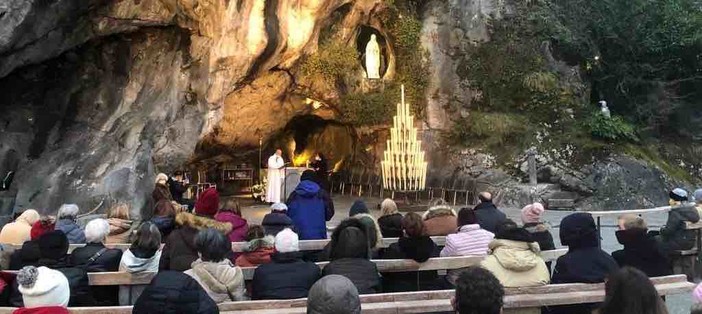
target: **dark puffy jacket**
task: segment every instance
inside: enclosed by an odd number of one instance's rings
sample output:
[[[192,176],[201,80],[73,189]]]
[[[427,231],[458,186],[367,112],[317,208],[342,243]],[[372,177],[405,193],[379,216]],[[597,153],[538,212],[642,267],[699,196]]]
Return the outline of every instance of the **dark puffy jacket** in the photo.
[[[38,240],[33,240],[25,242],[20,249],[15,251],[11,254],[10,259],[9,270],[19,270],[25,266],[35,266],[40,258],[40,250]]]
[[[617,262],[620,267],[628,266],[636,268],[640,270],[650,277],[665,276],[673,273],[670,261],[658,242],[653,237],[648,235],[645,229],[640,229],[636,229],[620,230],[615,233],[619,243],[623,245],[624,249],[613,252],[612,256]]]
[[[334,208],[327,192],[320,188],[318,184],[310,180],[301,181],[294,191],[290,195],[286,203],[288,207],[287,215],[291,218],[298,231],[300,240],[327,239],[326,221],[330,220],[334,214]]]
[[[291,228],[295,232],[293,220],[283,212],[272,212],[265,215],[262,221],[262,225],[264,228],[266,235],[270,235],[275,236],[279,232],[286,228]]]
[[[119,265],[122,255],[122,251],[118,249],[106,249],[102,243],[90,243],[83,247],[74,249],[69,258],[69,263],[74,266],[84,269],[88,272],[105,272],[118,271]],[[105,306],[118,305],[117,295],[119,290],[117,286],[104,286],[102,287],[92,287],[92,294],[98,305]],[[105,249],[98,257],[97,254],[103,249]]]
[[[188,313],[189,314],[207,314],[220,313],[217,305],[208,295],[196,280],[184,273],[173,271],[160,271],[146,288],[137,300],[133,308],[133,314],[149,314],[153,313],[174,314]]]
[[[663,250],[669,254],[671,254],[677,250],[688,250],[693,248],[695,244],[695,230],[686,230],[686,222],[697,223],[700,219],[699,214],[695,207],[691,206],[679,206],[677,207],[673,207],[669,213],[666,225],[660,229],[660,233],[662,241]]]
[[[569,250],[567,254],[558,258],[551,281],[552,284],[567,283],[602,283],[607,276],[618,269],[616,261],[608,254],[598,247],[598,235],[594,220],[589,213],[576,213],[565,217],[561,222],[559,233],[562,244],[568,246]],[[589,314],[593,309],[597,308],[598,304],[580,304],[576,305],[550,307],[551,313],[567,313],[572,314],[585,313]]]
[[[541,251],[556,250],[553,238],[548,226],[543,223],[524,223],[524,228],[532,235],[532,239],[538,243]],[[547,268],[551,270],[552,262],[546,262]]]
[[[178,214],[175,219],[175,222],[178,227],[170,234],[166,240],[161,256],[159,264],[159,270],[168,270],[185,271],[191,268],[191,264],[200,257],[194,243],[194,239],[198,231],[208,228],[213,228],[227,235],[231,230],[231,224],[216,221],[210,218],[198,216],[188,213],[183,212]]]
[[[420,263],[424,262],[433,257],[438,257],[440,252],[438,248],[429,236],[423,236],[421,237],[411,238],[401,237],[398,242],[390,245],[382,254],[382,259],[412,259]],[[437,271],[423,271],[419,272],[395,272],[383,274],[383,292],[397,292],[427,290],[431,290],[437,287],[435,284],[438,277]]]
[[[401,237],[403,233],[401,223],[403,216],[399,213],[395,213],[393,214],[380,217],[377,221],[380,227],[383,238],[397,238]]]
[[[334,260],[324,267],[322,274],[323,276],[335,274],[344,276],[345,277],[352,281],[358,290],[359,294],[370,294],[382,292],[382,288],[381,279],[375,264],[369,260],[361,258],[343,258]]]
[[[501,224],[507,219],[505,214],[501,211],[491,202],[482,202],[474,208],[476,217],[478,222],[482,229],[486,230],[495,234],[497,230],[497,226]]]
[[[55,226],[55,230],[59,230],[63,232],[66,236],[70,244],[81,244],[86,243],[86,239],[83,230],[73,219],[66,218],[60,219],[56,222]]]
[[[180,204],[183,204],[183,195],[187,190],[187,186],[180,182],[176,181],[171,178],[169,178],[168,182],[169,192],[170,192],[173,199],[175,201]]]
[[[346,314],[361,314],[361,304],[358,292],[356,288],[350,280],[342,276],[336,275],[330,275],[322,278],[314,284],[309,293],[307,305],[307,314],[327,314],[331,313]]]
[[[307,297],[309,290],[312,286],[320,277],[320,271],[318,266],[311,262],[306,262],[301,259],[302,255],[298,252],[291,252],[289,253],[276,253],[271,256],[271,263],[260,265],[255,270],[252,282],[251,290],[251,296],[253,300],[272,299],[291,299]]]

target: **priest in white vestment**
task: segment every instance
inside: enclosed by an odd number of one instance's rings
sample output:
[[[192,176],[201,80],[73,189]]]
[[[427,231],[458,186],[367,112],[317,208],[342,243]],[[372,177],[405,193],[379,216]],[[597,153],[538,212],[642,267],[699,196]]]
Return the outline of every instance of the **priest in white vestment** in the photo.
[[[282,156],[282,149],[277,149],[275,154],[269,157],[268,161],[267,184],[267,189],[266,202],[271,203],[277,203],[286,201],[281,199],[282,195],[282,185],[284,181],[284,171],[285,163]]]

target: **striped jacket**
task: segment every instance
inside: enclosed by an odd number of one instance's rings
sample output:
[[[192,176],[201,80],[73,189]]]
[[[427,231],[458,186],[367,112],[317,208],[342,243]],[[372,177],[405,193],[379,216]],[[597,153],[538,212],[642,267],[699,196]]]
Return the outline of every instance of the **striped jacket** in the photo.
[[[494,239],[494,234],[481,228],[478,224],[463,225],[458,229],[458,233],[452,234],[446,236],[446,244],[440,254],[441,257],[458,256],[465,256],[469,255],[478,256],[486,256],[488,252],[488,245]]]

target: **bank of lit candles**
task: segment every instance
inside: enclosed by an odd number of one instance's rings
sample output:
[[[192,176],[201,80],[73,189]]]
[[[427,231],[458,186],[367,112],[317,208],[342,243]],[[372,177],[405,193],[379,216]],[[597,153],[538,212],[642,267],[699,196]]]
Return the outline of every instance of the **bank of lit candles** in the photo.
[[[414,118],[410,113],[410,106],[405,101],[404,86],[401,86],[401,102],[397,104],[397,115],[393,117],[393,126],[390,132],[390,138],[386,143],[386,150],[383,155],[383,161],[381,162],[382,180],[385,189],[397,191],[416,191],[425,189],[427,166],[425,159],[425,154],[421,147],[421,141],[417,139],[417,129],[413,126]]]

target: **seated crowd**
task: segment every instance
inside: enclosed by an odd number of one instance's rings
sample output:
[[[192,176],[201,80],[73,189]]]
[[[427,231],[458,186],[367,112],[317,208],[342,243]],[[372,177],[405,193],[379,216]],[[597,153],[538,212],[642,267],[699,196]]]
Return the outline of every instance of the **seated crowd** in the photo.
[[[431,206],[423,215],[410,212],[402,216],[393,200],[385,199],[380,206],[381,214],[377,220],[362,200],[354,202],[346,219],[336,226],[326,247],[318,252],[300,252],[300,240],[327,239],[326,223],[334,214],[333,202],[313,173],[305,172],[298,187],[285,204],[275,203],[260,225],[249,225],[236,201],[226,201],[222,207],[216,188],[207,189],[200,194],[191,213],[173,198],[168,176],[159,174],[153,195],[154,217],[137,225],[129,216],[129,208],[124,204],[115,204],[107,214],[108,219],[92,219],[82,228],[78,222],[78,206],[70,204],[61,206],[56,217],[41,217],[37,211],[27,210],[0,231],[0,242],[21,245],[1,267],[19,272],[0,275],[0,306],[17,307],[16,313],[67,313],[66,306],[134,305],[133,313],[218,313],[217,304],[230,301],[308,298],[307,313],[360,313],[359,294],[455,289],[454,307],[457,313],[502,313],[504,288],[540,286],[552,283],[606,283],[606,298],[603,304],[581,304],[543,308],[544,313],[643,313],[667,313],[664,304],[647,278],[672,274],[671,255],[674,250],[690,249],[694,244],[694,234],[685,228],[685,222],[698,222],[702,209],[702,190],[697,191],[697,209],[688,202],[687,192],[678,188],[669,193],[672,207],[666,224],[659,232],[649,231],[645,221],[637,215],[619,216],[616,237],[624,248],[610,255],[599,248],[598,231],[593,217],[587,213],[573,213],[560,220],[559,241],[569,249],[552,267],[540,255],[541,251],[555,249],[554,239],[542,217],[545,207],[537,202],[521,209],[521,226],[511,220],[493,204],[491,193],[483,192],[479,197],[481,203],[474,208],[462,208],[458,212],[446,205]],[[410,259],[422,264],[433,257],[474,256],[485,257],[479,265],[450,270],[444,275],[436,270],[380,273],[373,259]],[[158,272],[148,286],[132,287],[103,286],[89,287],[87,272]],[[125,251],[107,248],[104,243],[129,243]],[[251,282],[246,281],[242,267],[256,267]],[[246,242],[241,253],[233,253],[231,242]],[[439,247],[430,236],[446,236],[445,246]],[[384,248],[382,238],[399,237],[398,241]],[[540,309],[524,309],[508,313],[541,313]],[[86,244],[68,253],[69,243]],[[322,270],[314,262],[330,261]]]

